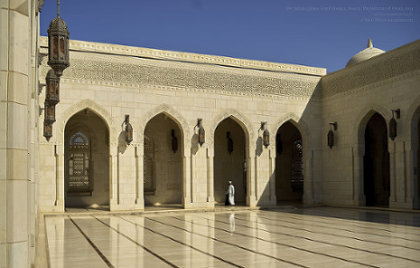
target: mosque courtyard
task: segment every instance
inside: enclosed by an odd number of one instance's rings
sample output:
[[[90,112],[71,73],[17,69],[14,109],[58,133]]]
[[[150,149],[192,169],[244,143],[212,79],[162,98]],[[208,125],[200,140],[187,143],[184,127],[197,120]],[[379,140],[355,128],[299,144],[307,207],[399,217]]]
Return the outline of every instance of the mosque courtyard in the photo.
[[[178,210],[137,213],[113,213],[97,211],[85,211],[45,216],[45,226],[48,248],[47,256],[51,267],[208,267],[394,267],[420,267],[420,213],[383,210],[319,207],[303,208],[288,206],[283,208],[268,210],[250,210],[238,208],[219,209],[211,212]]]

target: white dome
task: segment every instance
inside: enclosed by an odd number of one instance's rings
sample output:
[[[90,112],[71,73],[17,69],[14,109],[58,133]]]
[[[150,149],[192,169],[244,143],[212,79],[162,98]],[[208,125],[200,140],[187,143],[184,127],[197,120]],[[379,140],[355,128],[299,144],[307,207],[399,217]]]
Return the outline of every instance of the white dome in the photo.
[[[385,53],[385,51],[374,47],[373,46],[371,39],[369,39],[368,42],[368,47],[354,55],[348,62],[346,66],[347,67],[358,63],[364,61],[381,54]]]

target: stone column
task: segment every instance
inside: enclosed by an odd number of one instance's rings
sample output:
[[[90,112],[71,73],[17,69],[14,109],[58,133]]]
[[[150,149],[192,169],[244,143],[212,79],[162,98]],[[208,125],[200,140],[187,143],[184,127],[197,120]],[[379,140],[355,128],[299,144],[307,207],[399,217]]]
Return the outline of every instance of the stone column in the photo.
[[[305,151],[304,156],[304,182],[303,195],[302,199],[304,204],[310,204],[315,202],[314,198],[314,194],[315,184],[313,176],[313,155],[314,151],[310,148],[309,148]]]
[[[55,204],[57,212],[58,211],[64,212],[65,208],[65,197],[64,193],[65,189],[64,166],[65,165],[64,160],[64,146],[62,145],[57,145],[55,146],[56,168],[56,199]]]
[[[417,149],[418,145],[417,142],[406,141],[406,152],[407,160],[406,158],[407,167],[406,165],[407,187],[407,202],[411,205],[411,209],[418,209],[419,207],[418,179],[418,153]]]
[[[258,200],[259,196],[259,189],[258,185],[259,179],[259,170],[260,172],[259,163],[260,160],[257,154],[255,154],[254,161],[255,165],[254,174],[255,178],[253,180],[255,192],[255,199]]]
[[[407,196],[408,202],[412,204],[412,209],[419,209],[420,202],[419,198],[420,194],[418,191],[419,176],[418,158],[417,143],[408,143],[407,146],[408,149],[407,154],[407,181],[408,179],[407,188]]]
[[[116,145],[111,145],[110,153],[109,158],[109,180],[110,188],[109,186],[110,202],[110,209],[111,211],[117,209],[118,204],[117,199],[118,190],[117,189],[117,171],[118,173],[117,166],[117,153],[118,153],[116,149]]]
[[[390,140],[388,140],[388,145],[389,158],[390,166],[389,164],[390,171],[389,169],[390,181],[390,187],[389,206],[392,208],[397,201],[397,197],[396,172],[396,143]]]
[[[364,165],[363,161],[364,153],[364,145],[362,144],[358,144],[353,147],[353,152],[354,164],[353,173],[354,195],[353,204],[357,206],[364,206],[366,201],[365,200],[364,187],[363,183],[364,177]]]
[[[408,180],[409,178],[409,167],[412,166],[408,163],[410,158],[410,151],[407,151],[408,148],[407,143],[408,142],[402,141],[395,142],[395,147],[393,169],[391,174],[394,174],[395,192],[395,201],[390,203],[390,207],[407,208],[412,208],[413,204],[411,201],[411,197],[412,195],[409,190],[411,190],[410,184]]]
[[[196,175],[196,155],[190,149],[191,161],[191,185],[190,190],[191,188],[191,199],[192,203],[196,203],[197,202],[196,193],[196,189],[195,184],[197,180]]]
[[[185,148],[186,153],[184,153],[183,166],[183,202],[184,208],[186,208],[190,207],[191,203],[191,160],[190,153],[189,149]]]
[[[136,206],[140,209],[144,209],[144,174],[143,170],[144,158],[144,146],[139,145],[135,147],[136,165],[137,169],[136,178]]]
[[[30,172],[28,163],[28,132],[28,105],[31,89],[31,48],[33,44],[31,38],[31,19],[32,8],[29,1],[23,0],[19,1],[0,1],[0,137],[0,267],[27,267],[31,264],[28,255],[28,241],[29,235],[28,228],[31,209],[27,206],[32,204],[28,188],[30,184]]]
[[[207,202],[215,204],[214,203],[214,150],[210,148],[207,148]]]
[[[251,149],[249,153],[248,152],[247,163],[247,190],[248,194],[247,199],[247,205],[251,207],[257,206],[256,205],[256,192],[255,194],[256,187],[255,183],[257,170],[253,170],[256,168],[256,157],[255,150]]]
[[[269,150],[269,181],[270,193],[269,202],[274,205],[277,203],[276,190],[276,176],[275,172],[276,154],[276,150],[275,148]]]

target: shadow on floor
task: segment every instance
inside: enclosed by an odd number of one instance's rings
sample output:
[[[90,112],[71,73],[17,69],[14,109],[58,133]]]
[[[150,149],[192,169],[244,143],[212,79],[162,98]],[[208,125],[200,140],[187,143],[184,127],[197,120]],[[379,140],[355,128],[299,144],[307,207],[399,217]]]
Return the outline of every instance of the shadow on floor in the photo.
[[[278,211],[295,214],[337,218],[365,222],[379,223],[401,225],[407,226],[420,227],[420,213],[417,212],[381,210],[381,208],[347,208],[325,207],[315,207],[307,208],[296,206],[292,208],[286,209],[280,206],[280,207],[264,209],[262,210]]]

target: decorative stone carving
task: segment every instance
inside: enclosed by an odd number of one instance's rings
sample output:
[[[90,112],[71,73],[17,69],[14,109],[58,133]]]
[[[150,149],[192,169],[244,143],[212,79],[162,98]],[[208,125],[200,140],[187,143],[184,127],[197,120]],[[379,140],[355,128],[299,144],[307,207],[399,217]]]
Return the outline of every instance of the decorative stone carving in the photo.
[[[290,74],[291,77],[284,79],[226,73],[197,71],[192,69],[181,69],[129,64],[106,62],[91,60],[75,59],[72,56],[72,64],[64,73],[62,79],[76,82],[105,84],[110,83],[124,87],[157,86],[197,90],[203,90],[245,95],[279,95],[300,96],[311,97],[320,77],[304,77],[297,75]],[[41,76],[45,76],[44,73],[47,67],[41,70]]]
[[[164,60],[174,62],[194,63],[212,65],[249,69],[252,70],[264,70],[273,72],[277,72],[298,74],[318,76],[322,76],[326,74],[326,69],[299,65],[280,63],[252,60],[234,58],[228,57],[182,52],[146,48],[125,46],[113,44],[96,43],[76,40],[70,40],[70,46],[73,51],[93,52],[99,54],[108,54],[142,58]],[[41,36],[40,41],[41,47],[47,47],[47,38]]]
[[[194,61],[186,61],[185,56],[192,56],[188,53],[178,53],[176,62],[170,58],[174,52],[168,51],[157,51],[161,53],[165,52],[165,61],[138,57],[129,57],[125,54],[117,55],[107,55],[92,53],[81,53],[72,46],[71,65],[63,74],[62,80],[72,83],[97,84],[136,88],[145,86],[150,87],[169,88],[173,90],[187,90],[211,92],[218,92],[241,95],[268,95],[304,97],[312,97],[321,75],[325,74],[325,69],[301,66],[236,59],[232,58],[220,59],[216,56],[212,56],[193,54],[193,56],[199,57],[198,64]],[[106,45],[106,47],[96,47],[101,44],[90,43],[92,47],[89,52],[97,49],[106,50],[113,45]],[[45,76],[47,60],[43,59],[40,76]],[[221,59],[225,67],[242,67],[244,71],[238,72],[239,68],[222,68],[218,64]],[[209,67],[203,68],[202,60],[204,56]],[[82,46],[80,50],[85,52],[86,48]],[[144,52],[142,48],[133,48]],[[47,49],[41,47],[42,52]],[[42,38],[41,43],[46,42]],[[121,46],[121,50],[127,47]],[[160,58],[154,54],[154,58]]]
[[[322,87],[322,95],[325,97],[332,96],[339,93],[343,93],[364,87],[364,90],[374,87],[382,86],[384,83],[389,82],[389,79],[405,79],[409,76],[413,76],[418,75],[420,67],[420,47],[416,46],[416,44],[412,44],[413,48],[409,51],[403,51],[405,52],[400,54],[398,50],[389,52],[383,55],[373,58],[366,62],[349,67],[323,77],[321,81]]]

